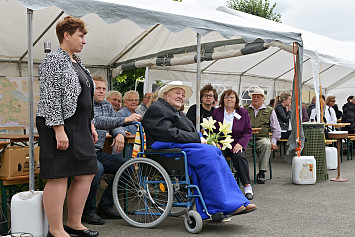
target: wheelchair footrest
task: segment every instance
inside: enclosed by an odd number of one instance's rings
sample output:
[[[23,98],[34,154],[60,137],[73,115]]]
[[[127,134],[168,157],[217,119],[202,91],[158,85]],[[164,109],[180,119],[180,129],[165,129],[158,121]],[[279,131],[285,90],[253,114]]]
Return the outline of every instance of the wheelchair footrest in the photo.
[[[211,215],[211,220],[215,222],[220,222],[226,217],[223,212],[219,212]]]

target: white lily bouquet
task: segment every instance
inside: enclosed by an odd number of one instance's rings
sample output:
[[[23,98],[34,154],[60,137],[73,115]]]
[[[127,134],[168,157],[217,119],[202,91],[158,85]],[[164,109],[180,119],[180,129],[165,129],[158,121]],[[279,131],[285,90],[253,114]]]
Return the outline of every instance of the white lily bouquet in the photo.
[[[204,132],[203,135],[207,136],[206,141],[207,139],[207,144],[213,145],[218,147],[220,148],[218,144],[219,143],[223,145],[221,149],[221,150],[225,150],[227,148],[232,149],[232,145],[230,144],[235,140],[233,140],[231,135],[227,135],[232,132],[229,128],[231,124],[226,124],[223,120],[223,124],[220,122],[218,122],[219,126],[219,132],[217,133],[214,132],[216,120],[215,120],[211,117],[208,118],[210,119],[203,118],[203,123],[200,125],[204,128]]]

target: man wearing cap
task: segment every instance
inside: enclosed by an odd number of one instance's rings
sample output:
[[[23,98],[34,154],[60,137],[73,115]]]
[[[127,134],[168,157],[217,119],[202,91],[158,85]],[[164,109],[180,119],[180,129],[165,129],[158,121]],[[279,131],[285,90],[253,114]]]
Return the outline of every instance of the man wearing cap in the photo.
[[[194,184],[198,185],[210,215],[218,212],[222,212],[227,215],[232,215],[250,212],[256,210],[256,205],[252,204],[248,201],[240,190],[236,181],[218,147],[205,144],[206,140],[197,132],[194,125],[180,110],[184,103],[192,94],[192,90],[180,81],[173,81],[161,88],[158,95],[158,100],[150,106],[144,115],[142,122],[146,135],[147,143],[147,147],[155,149],[180,148],[186,152],[189,169],[189,174],[192,178]],[[197,199],[195,205],[203,220],[208,217],[201,204],[201,200]]]
[[[256,140],[256,150],[259,155],[259,172],[257,175],[257,183],[264,184],[266,180],[265,174],[271,153],[271,150],[277,150],[277,142],[281,136],[281,129],[275,112],[273,108],[265,105],[264,101],[266,97],[262,88],[256,88],[253,93],[248,93],[252,100],[251,104],[245,106],[248,111],[250,118],[252,128],[261,128],[257,134],[255,134]],[[270,142],[269,132],[273,133],[272,134]]]

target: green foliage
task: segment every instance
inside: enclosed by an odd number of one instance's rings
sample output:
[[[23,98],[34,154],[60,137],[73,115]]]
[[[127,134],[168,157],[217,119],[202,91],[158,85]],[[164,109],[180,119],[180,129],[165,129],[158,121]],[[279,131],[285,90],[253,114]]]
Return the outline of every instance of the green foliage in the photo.
[[[268,19],[274,21],[282,23],[281,22],[281,15],[282,14],[273,12],[276,6],[276,2],[271,6],[270,0],[229,0],[227,3],[227,7],[233,9],[248,13],[254,15]]]
[[[144,78],[145,74],[145,68],[140,68],[136,69],[124,70],[120,75],[113,79],[113,89],[118,91],[122,93],[123,94],[128,91],[130,90],[134,90],[135,88],[135,81],[139,78]],[[143,83],[138,83],[137,86],[137,90],[140,94],[140,98],[142,98],[143,90]]]

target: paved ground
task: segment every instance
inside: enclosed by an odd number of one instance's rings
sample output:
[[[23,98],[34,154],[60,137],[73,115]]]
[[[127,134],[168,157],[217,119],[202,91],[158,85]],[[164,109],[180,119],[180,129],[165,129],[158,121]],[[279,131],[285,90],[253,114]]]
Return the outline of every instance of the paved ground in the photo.
[[[327,181],[317,183],[313,185],[295,185],[292,181],[292,167],[285,162],[281,157],[278,156],[272,160],[273,176],[273,180],[268,180],[266,184],[253,184],[254,196],[253,202],[258,206],[258,210],[249,214],[233,217],[230,222],[220,223],[205,222],[200,235],[207,236],[214,236],[218,235],[223,236],[355,236],[355,160],[344,161],[341,165],[341,172],[342,176],[350,181],[342,183]],[[88,228],[99,231],[101,236],[109,237],[124,236],[186,236],[190,235],[186,230],[184,226],[183,217],[168,217],[163,223],[152,229],[142,229],[133,227],[129,225],[123,220],[107,220],[105,225],[101,226],[87,225]],[[330,178],[334,178],[338,175],[336,170],[332,170],[328,172]],[[252,160],[249,159],[250,167],[252,167]],[[254,173],[250,170],[251,176]]]

